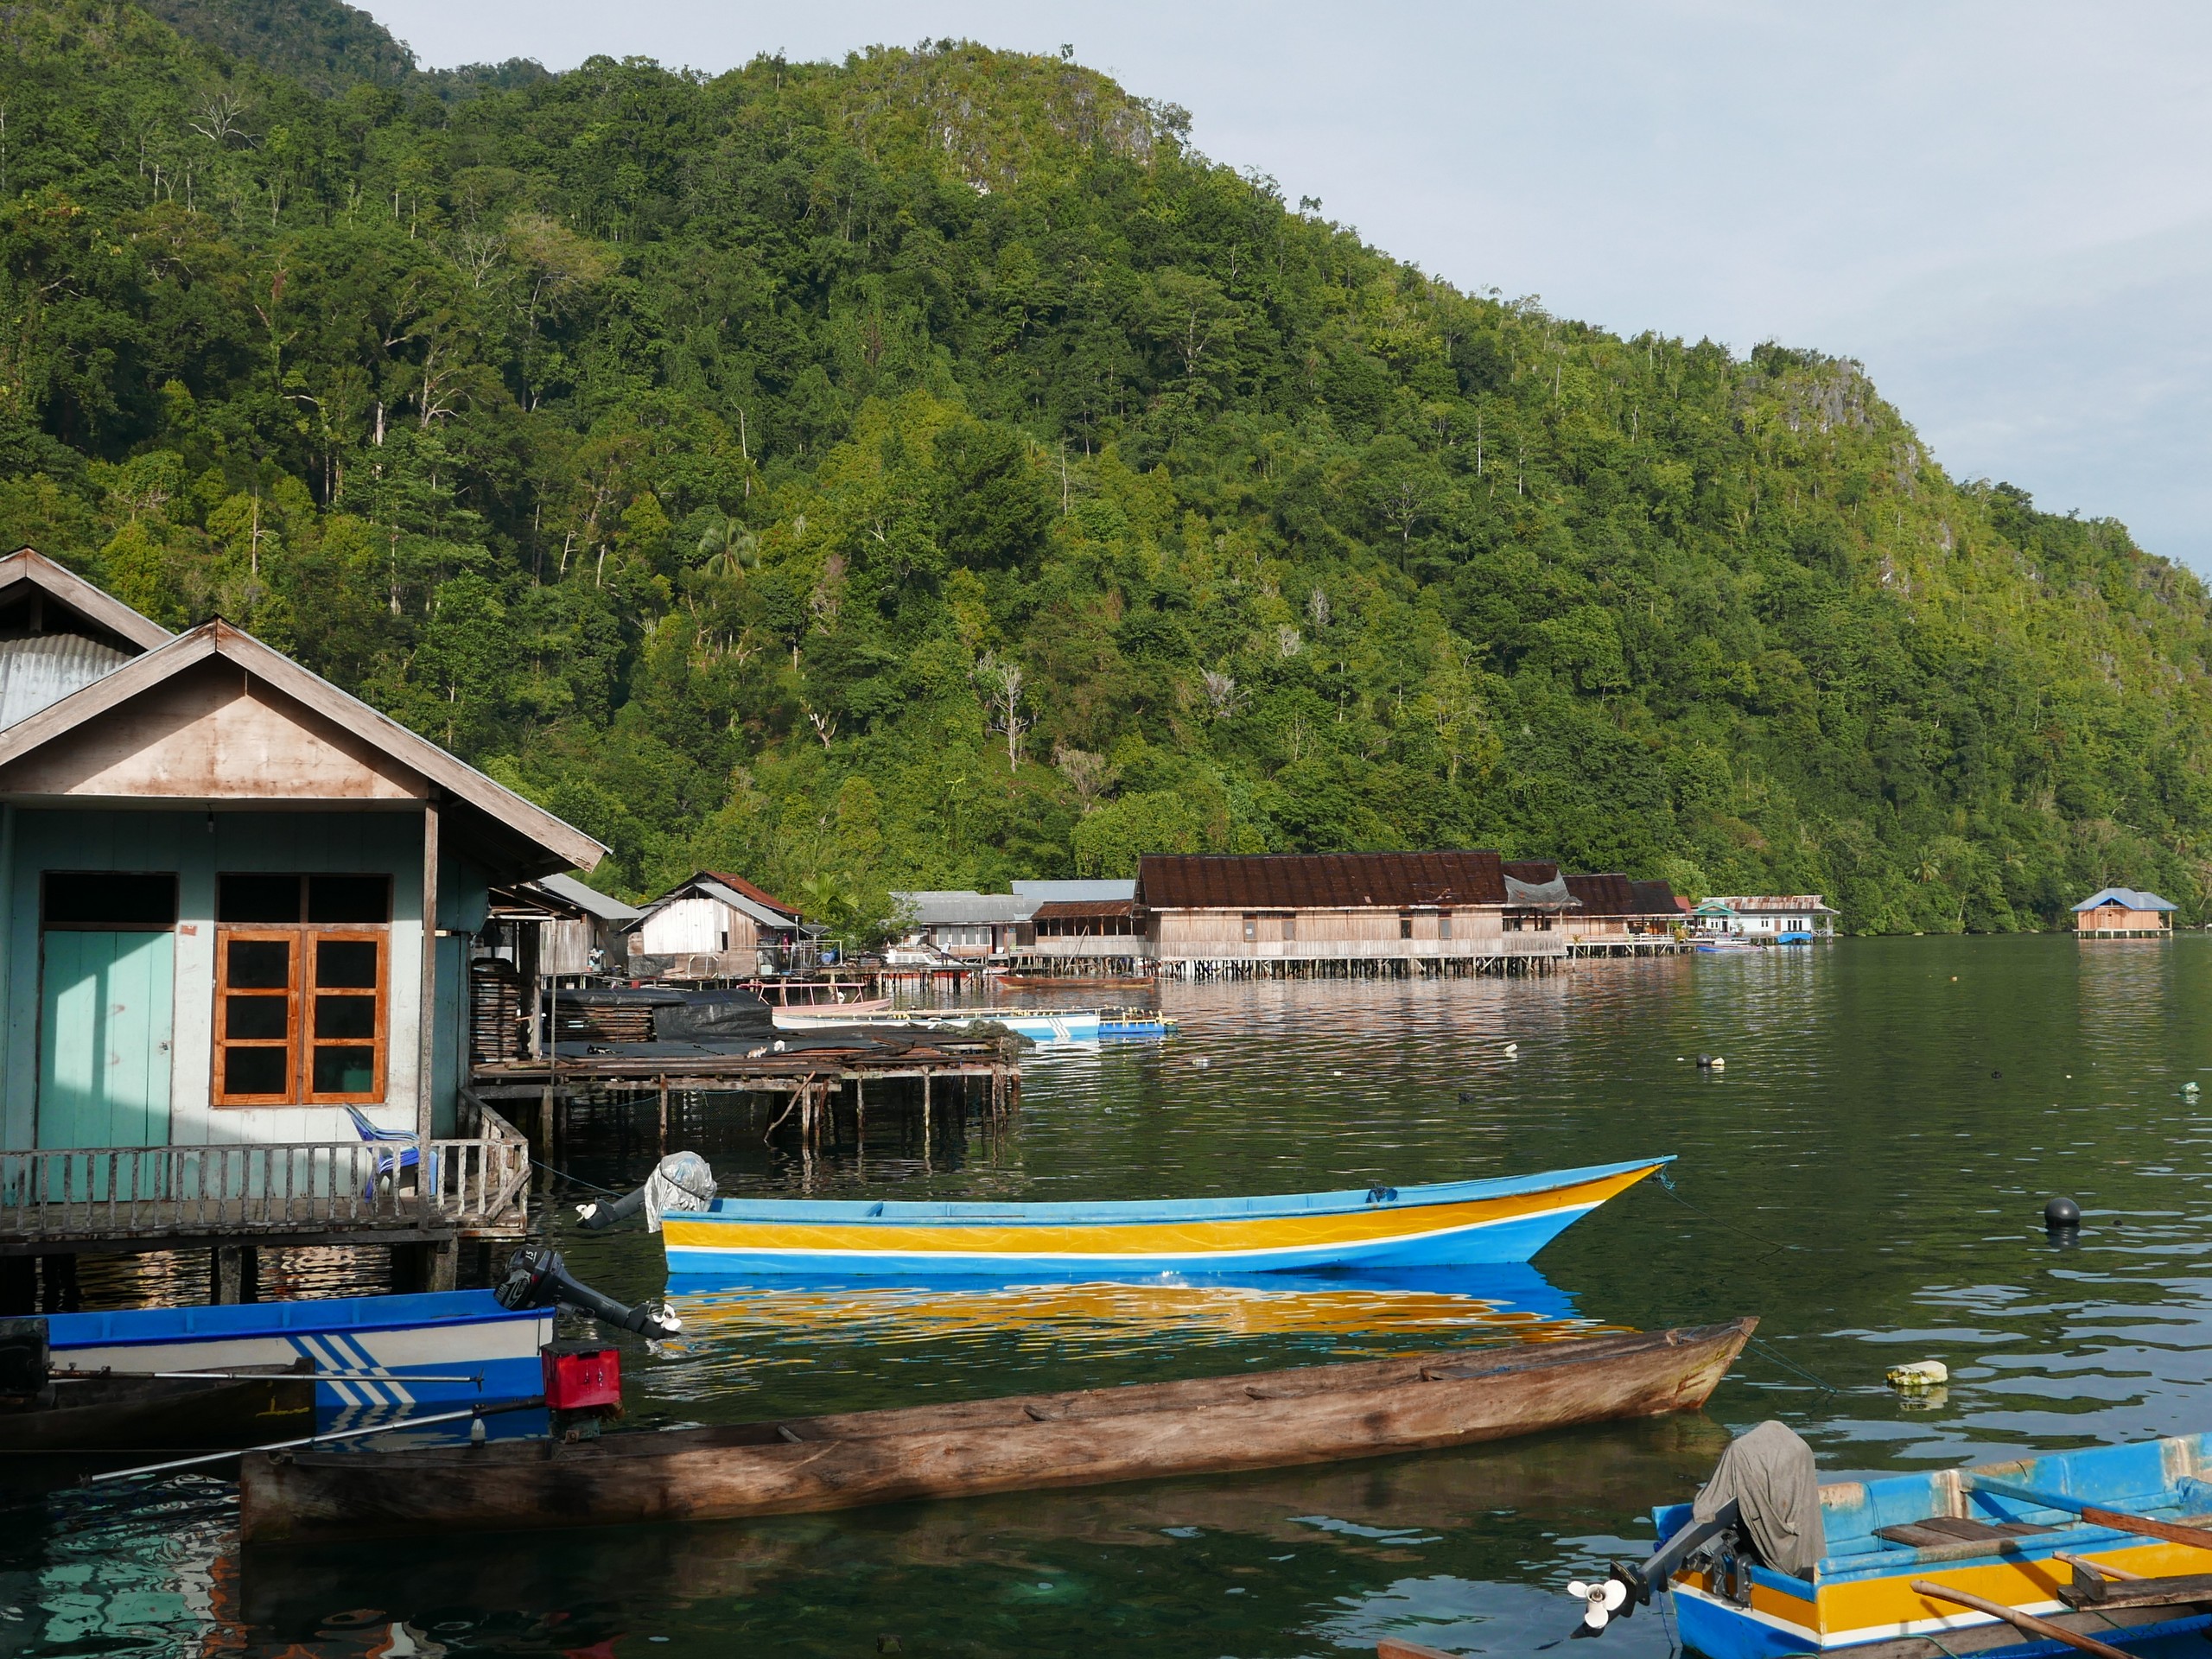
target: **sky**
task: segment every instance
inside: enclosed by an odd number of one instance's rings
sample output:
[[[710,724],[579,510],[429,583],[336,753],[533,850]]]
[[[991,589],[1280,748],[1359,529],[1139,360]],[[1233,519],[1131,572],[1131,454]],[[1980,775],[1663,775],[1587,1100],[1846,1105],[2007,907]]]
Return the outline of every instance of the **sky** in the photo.
[[[1188,108],[1197,146],[1215,161],[1266,174],[1378,246],[1465,289],[1539,296],[1551,311],[1618,331],[1713,338],[1743,353],[1765,339],[1859,359],[1955,478],[2010,480],[2047,509],[2124,520],[2145,548],[2212,571],[2212,6],[2150,1],[1802,4],[1802,0],[1548,0],[1543,4],[1122,0],[1111,6],[1041,0],[824,0],[772,5],[748,0],[369,0],[369,9],[430,67],[525,55],[558,70],[599,53],[720,72],[763,53],[830,59],[868,44],[950,37],[1046,53],[1065,46],[1136,93]]]

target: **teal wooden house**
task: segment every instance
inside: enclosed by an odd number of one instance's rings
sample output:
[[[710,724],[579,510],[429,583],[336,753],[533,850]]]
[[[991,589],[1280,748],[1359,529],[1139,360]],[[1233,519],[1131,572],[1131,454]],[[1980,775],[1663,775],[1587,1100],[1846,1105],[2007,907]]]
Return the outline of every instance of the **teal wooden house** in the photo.
[[[528,1147],[466,1089],[468,951],[495,886],[594,864],[598,843],[232,626],[217,620],[176,636],[28,549],[0,559],[0,1266],[37,1255],[219,1243],[362,1240],[430,1244],[519,1231]]]

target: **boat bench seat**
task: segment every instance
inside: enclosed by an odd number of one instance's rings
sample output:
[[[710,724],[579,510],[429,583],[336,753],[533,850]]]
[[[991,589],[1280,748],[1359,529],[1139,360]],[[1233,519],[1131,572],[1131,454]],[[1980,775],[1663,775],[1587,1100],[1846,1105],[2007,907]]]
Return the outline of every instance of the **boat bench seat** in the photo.
[[[1921,1548],[1966,1541],[1983,1541],[2048,1533],[2056,1529],[2051,1527],[2025,1522],[1992,1523],[1970,1519],[1940,1516],[1873,1529],[1872,1536],[1910,1548]]]

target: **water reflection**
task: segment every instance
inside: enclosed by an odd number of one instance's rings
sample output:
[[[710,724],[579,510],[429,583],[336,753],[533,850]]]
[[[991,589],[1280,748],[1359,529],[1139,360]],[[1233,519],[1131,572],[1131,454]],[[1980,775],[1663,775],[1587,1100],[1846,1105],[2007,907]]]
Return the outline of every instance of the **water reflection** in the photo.
[[[1700,1417],[1388,1463],[699,1528],[360,1548],[324,1558],[229,1560],[230,1501],[219,1482],[181,1482],[143,1518],[57,1497],[0,1526],[0,1652],[174,1651],[187,1644],[267,1656],[380,1652],[854,1655],[894,1634],[905,1652],[997,1656],[1140,1651],[1165,1659],[1346,1654],[1392,1630],[1448,1649],[1522,1653],[1567,1633],[1560,1585],[1648,1537],[1647,1507],[1695,1484],[1731,1426],[1779,1415],[1808,1435],[1834,1477],[2212,1427],[2212,1122],[2180,1087],[2212,1067],[2212,951],[2196,937],[2082,946],[2068,938],[1885,940],[1668,962],[1602,962],[1541,980],[1163,987],[1181,1033],[1164,1043],[1107,1046],[1032,1065],[1014,1130],[930,1160],[895,1141],[803,1161],[739,1114],[695,1102],[683,1128],[733,1192],[1042,1199],[1204,1196],[1453,1179],[1672,1151],[1675,1191],[1646,1181],[1574,1226],[1542,1255],[1541,1277],[1050,1287],[789,1284],[680,1287],[692,1334],[662,1354],[626,1346],[635,1424],[730,1420],[1143,1380],[1476,1340],[1761,1315],[1761,1339]],[[611,1186],[635,1181],[656,1153],[651,1113],[605,1112],[581,1128],[569,1153],[576,1174]],[[663,1287],[658,1241],[620,1232],[561,1239],[578,1276],[630,1300]],[[1951,1367],[1944,1396],[1902,1399],[1882,1381],[1890,1366],[1927,1357]],[[2054,1192],[2076,1197],[2088,1213],[2073,1248],[2054,1249],[2039,1215]],[[1643,1616],[1607,1633],[1614,1659],[1666,1651],[1664,1624]]]

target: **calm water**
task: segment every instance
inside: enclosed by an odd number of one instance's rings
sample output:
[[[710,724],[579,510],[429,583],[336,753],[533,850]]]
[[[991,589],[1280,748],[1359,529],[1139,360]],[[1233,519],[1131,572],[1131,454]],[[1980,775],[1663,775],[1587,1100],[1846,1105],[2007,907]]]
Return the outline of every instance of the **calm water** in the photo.
[[[680,1139],[710,1155],[727,1191],[1033,1198],[1140,1197],[1399,1184],[1675,1152],[1675,1193],[1648,1181],[1572,1229],[1529,1273],[1099,1289],[728,1288],[678,1295],[691,1330],[676,1352],[627,1352],[633,1424],[698,1422],[1222,1371],[1437,1344],[1760,1314],[1763,1336],[1702,1415],[1379,1464],[717,1526],[375,1547],[240,1563],[224,1484],[179,1480],[137,1508],[59,1497],[0,1516],[0,1652],[542,1655],[1063,1655],[1261,1659],[1358,1652],[1393,1632],[1459,1652],[1524,1653],[1572,1628],[1564,1581],[1649,1545],[1648,1506],[1688,1494],[1732,1429],[1779,1415],[1808,1435],[1831,1477],[2212,1427],[2212,1203],[2205,1197],[2208,1121],[2181,1085],[2212,1072],[2212,940],[2076,945],[2069,938],[1884,940],[1689,961],[1591,963],[1545,982],[1168,988],[1178,1039],[1032,1060],[1019,1127],[925,1166],[892,1135],[803,1164],[729,1116],[696,1115]],[[631,1234],[564,1241],[579,1276],[628,1298],[661,1288],[657,1242]],[[627,1127],[610,1116],[577,1138],[574,1173],[610,1185],[633,1180],[652,1160],[645,1113]],[[1882,1383],[1890,1364],[1928,1357],[1953,1369],[1942,1398],[1908,1403]],[[2043,1200],[2061,1191],[2089,1211],[2078,1247],[2055,1250],[2039,1227]],[[1669,1628],[1643,1614],[1605,1637],[1617,1659],[1664,1653]]]

